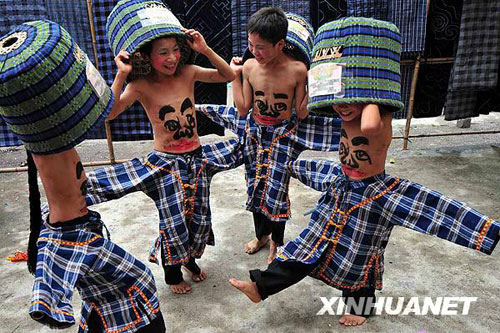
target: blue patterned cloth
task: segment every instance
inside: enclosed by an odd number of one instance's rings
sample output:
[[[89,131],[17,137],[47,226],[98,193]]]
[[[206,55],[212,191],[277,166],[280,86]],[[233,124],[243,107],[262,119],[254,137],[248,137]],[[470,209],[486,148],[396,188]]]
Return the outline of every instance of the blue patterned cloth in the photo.
[[[79,46],[88,56],[92,63],[95,65],[94,49],[93,48],[89,17],[88,13],[87,0],[75,0],[71,1],[63,0],[50,0],[45,2],[49,20],[56,22],[67,30],[71,36]]]
[[[240,118],[239,114],[234,107],[210,105],[203,105],[198,107],[212,120],[237,134],[243,146],[243,156],[245,167],[248,197],[246,208],[250,211],[263,214],[272,221],[287,221],[291,216],[288,189],[290,176],[285,169],[286,162],[295,160],[302,151],[309,150],[333,151],[338,149],[341,121],[337,118],[330,118],[314,116],[310,116],[299,122],[294,117],[279,124],[270,126],[258,125],[254,120],[251,113],[245,118]]]
[[[500,2],[494,1],[469,0],[464,2],[461,20],[459,40],[454,63],[450,78],[444,113],[446,120],[453,120],[479,116],[479,114],[487,114],[491,111],[498,111],[500,106],[500,98],[498,94],[500,87],[499,75],[500,69]]]
[[[389,7],[389,2],[392,1],[384,0],[348,0],[347,3],[347,16],[358,17],[363,17],[374,18],[380,20],[388,21]]]
[[[446,197],[421,185],[383,173],[364,180],[350,180],[342,173],[340,164],[327,161],[310,161],[300,160],[288,163],[287,168],[291,175],[310,187],[323,193],[314,210],[309,224],[298,237],[279,248],[277,258],[282,261],[295,260],[308,264],[319,263],[311,275],[338,289],[357,289],[371,285],[381,290],[384,267],[384,254],[393,226],[402,226],[423,233],[436,236],[454,243],[480,251],[487,254],[491,254],[499,240],[500,223],[459,202]]]
[[[175,155],[156,151],[141,159],[137,158],[124,163],[97,169],[88,174],[88,192],[86,198],[87,204],[91,205],[120,198],[130,193],[142,191],[154,201],[159,212],[159,235],[150,252],[150,261],[158,263],[158,249],[162,246],[167,260],[166,265],[174,265],[188,262],[190,257],[200,258],[207,244],[213,245],[213,241],[209,239],[211,228],[211,214],[209,198],[211,178],[218,172],[235,168],[243,163],[238,141],[230,140],[225,142],[221,142],[202,146],[203,153],[199,156],[189,154]]]
[[[103,236],[102,230],[104,226],[98,213],[91,211],[85,216],[53,226],[46,223],[47,217],[46,210],[43,225],[38,241],[37,267],[29,312],[32,318],[53,328],[65,328],[75,324],[72,303],[74,289],[77,288],[83,301],[79,332],[88,332],[87,322],[92,308],[97,311],[107,332],[135,331],[149,324],[157,315],[160,310],[154,278],[152,273],[145,265],[130,254]]]
[[[388,6],[388,16],[386,20],[393,22],[399,29],[401,34],[402,52],[402,58],[412,57],[413,58],[424,53],[425,43],[427,16],[427,0],[390,0]]]

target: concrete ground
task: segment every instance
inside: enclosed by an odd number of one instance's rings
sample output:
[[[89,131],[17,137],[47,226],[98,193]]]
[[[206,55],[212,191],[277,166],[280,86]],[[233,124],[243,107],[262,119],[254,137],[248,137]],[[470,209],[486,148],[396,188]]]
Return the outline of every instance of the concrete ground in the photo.
[[[386,268],[383,291],[378,296],[410,298],[416,296],[422,301],[424,297],[460,296],[478,298],[471,305],[469,315],[393,315],[383,314],[370,319],[366,324],[358,328],[343,327],[337,323],[339,317],[334,315],[316,315],[323,305],[320,297],[340,296],[340,292],[316,280],[308,278],[259,304],[253,304],[227,283],[230,277],[247,279],[249,269],[266,267],[267,248],[252,256],[243,253],[243,244],[254,236],[251,214],[243,209],[246,197],[243,167],[234,170],[219,174],[213,179],[211,200],[216,246],[208,248],[199,263],[208,272],[209,278],[200,284],[192,283],[193,291],[187,295],[173,295],[165,285],[161,268],[153,264],[149,264],[155,275],[162,309],[169,332],[328,332],[333,331],[354,332],[498,332],[500,300],[499,248],[490,256],[402,228],[395,228],[386,252]],[[468,204],[493,218],[500,218],[500,134],[493,135],[422,138],[412,140],[409,151],[401,151],[402,140],[394,140],[387,161],[387,172],[418,182]],[[0,178],[0,278],[2,282],[0,290],[0,332],[47,332],[52,331],[31,320],[28,314],[31,287],[33,280],[24,263],[14,264],[2,259],[18,250],[25,250],[27,243],[29,222],[27,180],[26,173],[2,173]],[[157,212],[152,202],[143,193],[136,193],[119,200],[95,206],[110,230],[113,240],[143,261],[147,262],[147,249],[157,233]],[[287,226],[284,241],[294,238],[307,224],[309,216],[302,215],[313,207],[320,194],[292,179],[290,190],[293,218]],[[448,132],[458,131],[454,122],[445,122],[440,118],[413,120],[412,134]],[[89,140],[77,147],[84,162],[107,159],[105,142],[101,140]],[[151,147],[151,142],[115,142],[116,158],[122,159],[145,155]],[[23,164],[25,158],[22,148],[0,148],[0,167],[14,167]],[[474,117],[470,131],[499,129],[500,115],[493,112],[490,116]],[[300,158],[316,159],[329,158],[337,160],[336,153],[305,152]],[[394,135],[402,135],[404,121],[395,121]],[[75,313],[79,313],[79,296],[76,291],[73,304]],[[212,136],[202,139],[206,141],[222,140]],[[61,332],[76,332],[77,326]]]

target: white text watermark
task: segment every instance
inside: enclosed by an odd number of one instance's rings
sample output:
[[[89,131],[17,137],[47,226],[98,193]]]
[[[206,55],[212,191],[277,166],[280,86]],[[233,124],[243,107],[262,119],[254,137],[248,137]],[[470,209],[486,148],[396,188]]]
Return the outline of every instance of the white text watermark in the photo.
[[[376,298],[372,297],[347,298],[346,302],[342,297],[320,297],[323,304],[322,308],[315,315],[342,315],[346,313],[355,313],[359,315],[369,315],[370,313],[379,315],[383,314],[394,315],[468,315],[472,303],[477,301],[477,297],[412,297],[408,298],[402,297],[380,297]]]

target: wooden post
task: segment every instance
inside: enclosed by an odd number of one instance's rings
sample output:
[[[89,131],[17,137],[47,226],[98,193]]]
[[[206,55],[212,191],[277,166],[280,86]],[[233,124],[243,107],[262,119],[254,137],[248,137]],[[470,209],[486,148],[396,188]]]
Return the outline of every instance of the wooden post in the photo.
[[[97,46],[95,30],[94,21],[93,19],[92,0],[87,0],[87,6],[90,26],[93,45],[94,56],[95,60],[96,68],[99,69],[99,66],[97,50]],[[113,144],[110,125],[109,120],[105,120],[105,127],[107,143],[109,155],[110,163],[112,164],[116,163]]]
[[[408,150],[408,139],[410,130],[411,120],[413,114],[415,94],[418,77],[420,66],[421,61],[420,56],[416,60],[415,64],[410,93],[410,98],[407,115],[407,119],[405,129],[403,144],[403,150]],[[430,9],[430,0],[427,0],[426,5],[426,20],[425,24],[427,25]]]
[[[420,66],[420,55],[415,62],[411,87],[409,104],[407,112],[406,123],[404,135],[403,146],[403,150],[408,150],[408,140],[410,129],[411,121],[413,114],[415,95],[418,77]]]

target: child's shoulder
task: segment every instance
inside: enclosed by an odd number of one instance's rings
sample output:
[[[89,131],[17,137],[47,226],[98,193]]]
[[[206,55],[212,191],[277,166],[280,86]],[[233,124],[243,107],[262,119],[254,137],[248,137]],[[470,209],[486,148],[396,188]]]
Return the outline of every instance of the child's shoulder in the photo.
[[[256,59],[254,58],[250,58],[246,60],[243,65],[243,70],[246,71],[250,70],[258,66],[258,63]]]
[[[305,64],[301,61],[295,59],[287,55],[286,55],[282,64],[282,67],[292,75],[289,76],[302,77],[306,77],[307,75],[307,68]]]

